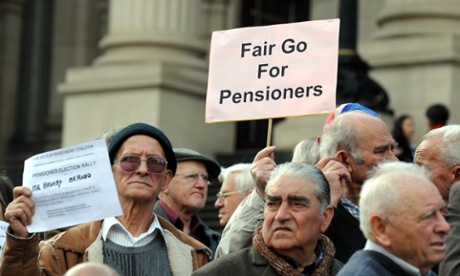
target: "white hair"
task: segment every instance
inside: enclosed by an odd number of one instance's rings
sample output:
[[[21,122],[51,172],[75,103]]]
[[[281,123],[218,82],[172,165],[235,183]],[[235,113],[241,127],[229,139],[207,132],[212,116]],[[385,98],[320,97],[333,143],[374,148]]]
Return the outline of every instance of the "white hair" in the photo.
[[[440,147],[440,155],[442,161],[449,167],[460,165],[460,146],[459,148],[460,140],[460,125],[447,125],[440,128],[434,129],[428,132],[423,138],[423,140],[435,138],[440,137],[442,140],[442,144]]]
[[[312,137],[312,138],[301,140],[295,147],[293,151],[293,156],[291,161],[294,162],[304,162],[311,165],[315,165],[319,160],[319,145],[317,139],[317,137]]]
[[[232,165],[226,168],[221,168],[221,172],[218,178],[222,184],[227,177],[231,174],[236,173],[234,180],[235,189],[242,194],[247,194],[251,192],[254,187],[253,179],[250,171],[251,163],[240,163]]]
[[[429,172],[426,168],[413,163],[401,162],[388,162],[377,165],[370,173],[370,177],[365,181],[361,190],[359,203],[360,211],[360,227],[365,237],[369,239],[371,234],[370,217],[374,214],[380,214],[389,220],[393,220],[397,210],[401,208],[400,191],[401,186],[410,181],[417,181],[421,186],[428,184],[434,185],[430,180]]]

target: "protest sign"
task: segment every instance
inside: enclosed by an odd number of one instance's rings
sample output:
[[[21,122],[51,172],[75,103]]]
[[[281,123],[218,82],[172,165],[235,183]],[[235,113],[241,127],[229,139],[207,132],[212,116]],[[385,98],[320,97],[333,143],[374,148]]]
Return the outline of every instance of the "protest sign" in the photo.
[[[6,232],[9,225],[7,222],[1,221],[0,222],[0,260],[1,258],[3,249],[5,241],[6,241]]]
[[[35,205],[35,213],[32,219],[32,224],[28,225],[27,229],[30,233],[46,231],[102,219],[113,216],[122,215],[122,210],[112,172],[105,140],[100,139],[94,141],[39,154],[30,158],[25,161],[23,177],[23,185],[32,190],[32,199]]]
[[[339,19],[331,19],[269,26],[245,28],[213,32],[211,43],[208,84],[206,104],[206,123],[298,116],[327,113],[333,112],[336,107],[336,93],[338,58]]]

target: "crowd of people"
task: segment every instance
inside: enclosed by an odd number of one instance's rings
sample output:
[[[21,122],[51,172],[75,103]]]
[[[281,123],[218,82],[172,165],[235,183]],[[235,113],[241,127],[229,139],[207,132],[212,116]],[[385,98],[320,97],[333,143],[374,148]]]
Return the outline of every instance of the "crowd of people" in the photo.
[[[252,163],[240,163],[224,168],[213,158],[192,149],[172,147],[168,137],[159,129],[143,122],[112,129],[100,137],[106,141],[113,174],[123,214],[57,231],[50,237],[26,231],[36,210],[31,190],[22,186],[14,187],[5,173],[0,175],[0,198],[2,219],[9,223],[0,266],[0,275],[348,275],[457,275],[460,270],[460,150],[460,125],[446,123],[450,115],[445,107],[438,104],[428,108],[426,113],[429,130],[416,147],[412,141],[415,132],[414,119],[409,115],[402,115],[396,119],[392,129],[373,111],[359,104],[343,104],[326,120],[322,135],[301,140],[294,149],[291,162],[277,164],[275,158],[276,146],[268,146],[257,153]],[[222,183],[215,202],[220,226],[224,227],[222,234],[211,229],[199,216],[208,196],[208,186],[213,183]]]

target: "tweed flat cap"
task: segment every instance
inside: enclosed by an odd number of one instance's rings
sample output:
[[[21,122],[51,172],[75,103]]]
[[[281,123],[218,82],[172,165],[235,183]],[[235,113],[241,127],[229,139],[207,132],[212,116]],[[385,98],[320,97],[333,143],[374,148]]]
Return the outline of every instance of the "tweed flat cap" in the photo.
[[[178,163],[182,161],[197,161],[202,162],[205,166],[209,175],[212,179],[216,179],[220,173],[221,169],[220,164],[214,159],[210,157],[193,150],[185,148],[176,148],[172,151],[174,151]]]

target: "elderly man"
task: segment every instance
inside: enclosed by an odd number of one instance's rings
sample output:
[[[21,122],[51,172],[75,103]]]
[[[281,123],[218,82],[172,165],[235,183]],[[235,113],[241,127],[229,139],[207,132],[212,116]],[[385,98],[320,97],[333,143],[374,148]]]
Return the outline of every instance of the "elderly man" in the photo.
[[[460,240],[460,222],[458,218],[460,207],[457,202],[458,200],[458,188],[454,190],[453,185],[460,181],[460,153],[459,149],[460,135],[460,125],[450,125],[439,128],[433,129],[425,135],[416,150],[414,158],[414,162],[427,168],[431,173],[431,179],[438,189],[445,202],[449,204],[446,218],[453,230],[447,236],[447,245],[446,256],[441,264],[439,272],[443,275],[457,275],[460,268],[460,263],[459,259],[460,249],[458,245]]]
[[[431,179],[438,188],[445,202],[449,202],[449,193],[452,185],[460,181],[460,153],[459,149],[460,137],[460,125],[450,125],[432,130],[423,137],[422,141],[416,149],[414,159],[414,163],[425,166],[431,173]]]
[[[61,275],[74,266],[83,262],[93,261],[109,265],[122,275],[190,275],[192,271],[208,262],[211,254],[210,250],[201,243],[178,230],[171,224],[153,213],[153,208],[160,191],[166,189],[176,171],[176,159],[169,140],[158,128],[142,123],[136,123],[123,128],[113,139],[108,150],[114,178],[123,212],[122,216],[110,218],[73,227],[51,239],[38,243],[38,235],[27,233],[26,225],[30,224],[34,210],[34,203],[31,199],[32,192],[25,187],[16,187],[14,191],[14,201],[8,206],[5,215],[10,224],[0,270],[0,275]]]
[[[445,235],[451,230],[442,213],[444,202],[437,188],[429,179],[427,172],[424,168],[414,164],[398,162],[383,164],[376,169],[375,175],[365,182],[361,192],[360,203],[360,226],[367,239],[364,250],[356,251],[338,274],[342,276],[395,275],[437,275],[429,270],[444,258],[445,250]]]
[[[221,237],[221,234],[210,229],[197,215],[204,206],[206,202],[208,190],[208,185],[212,184],[212,180],[217,178],[220,173],[220,166],[218,162],[212,158],[193,150],[182,148],[176,148],[174,151],[177,161],[177,172],[168,187],[164,189],[160,192],[159,199],[154,208],[155,213],[165,218],[175,225],[175,227],[201,242],[210,248],[214,254]]]
[[[333,215],[333,209],[330,205],[330,194],[328,182],[320,170],[313,166],[295,162],[278,165],[271,175],[265,189],[266,202],[264,210],[264,224],[255,231],[251,247],[224,256],[195,271],[193,275],[336,275],[342,265],[334,259],[334,246],[330,240],[322,234],[327,228]]]
[[[214,206],[219,210],[219,222],[221,226],[225,227],[230,218],[240,203],[253,189],[253,180],[250,171],[251,163],[238,163],[226,168],[222,169],[219,179],[222,184],[220,191],[217,195],[217,199]]]
[[[365,238],[359,227],[359,211],[358,204],[361,187],[369,171],[378,164],[389,161],[398,161],[393,152],[395,146],[388,127],[381,119],[361,111],[350,111],[335,117],[321,137],[320,148],[320,154],[322,158],[317,165],[323,172],[327,178],[331,187],[331,195],[332,203],[335,208],[334,216],[329,228],[325,234],[332,240],[336,248],[336,258],[344,264],[355,251],[363,248],[365,244]],[[241,219],[232,221],[232,225],[226,226],[233,229],[223,236],[218,252],[226,254],[248,246],[251,231],[263,221],[260,211],[264,196],[263,192],[266,181],[275,167],[274,155],[275,147],[267,147],[258,153],[254,159],[252,171],[257,187],[247,198],[246,211],[242,211]]]

